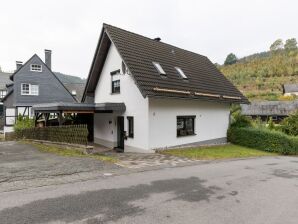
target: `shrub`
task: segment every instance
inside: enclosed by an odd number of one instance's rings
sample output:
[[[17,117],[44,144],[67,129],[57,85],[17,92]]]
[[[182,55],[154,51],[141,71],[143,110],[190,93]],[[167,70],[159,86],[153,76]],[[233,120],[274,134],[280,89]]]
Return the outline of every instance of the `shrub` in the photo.
[[[262,128],[258,129],[250,127],[245,128],[230,128],[228,131],[228,140],[232,143],[261,150],[272,152],[275,152],[287,155],[290,154],[295,155],[293,154],[298,154],[298,137],[289,136],[283,133]]]
[[[29,118],[28,116],[23,116],[19,115],[15,124],[14,127],[15,132],[17,133],[22,130],[27,128],[31,128],[34,127],[34,120]]]
[[[267,122],[268,126],[268,129],[271,130],[275,130],[275,125],[272,119],[272,117],[270,117],[268,123]]]
[[[290,115],[281,122],[281,128],[282,132],[283,132],[289,135],[296,136],[298,135],[298,111],[296,111],[296,112]]]
[[[251,119],[243,115],[242,116],[240,112],[235,112],[232,116],[231,125],[229,125],[233,128],[247,127],[251,127],[252,126],[252,122]]]

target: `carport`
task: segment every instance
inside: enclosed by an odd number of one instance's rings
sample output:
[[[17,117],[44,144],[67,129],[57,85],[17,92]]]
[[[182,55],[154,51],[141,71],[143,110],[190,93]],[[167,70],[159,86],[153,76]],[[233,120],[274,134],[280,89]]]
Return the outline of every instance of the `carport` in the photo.
[[[93,142],[94,126],[94,113],[104,113],[123,112],[127,109],[124,103],[71,103],[57,102],[59,103],[52,103],[38,104],[33,106],[32,109],[35,115],[35,126],[43,127],[44,126],[55,126],[68,125],[83,124],[87,124],[89,133],[88,137],[89,141]]]

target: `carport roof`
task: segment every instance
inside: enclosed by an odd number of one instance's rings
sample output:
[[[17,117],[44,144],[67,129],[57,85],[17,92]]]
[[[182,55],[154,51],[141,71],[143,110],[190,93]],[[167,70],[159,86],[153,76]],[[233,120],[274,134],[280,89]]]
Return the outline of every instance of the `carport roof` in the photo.
[[[124,103],[98,103],[100,104],[92,103],[72,103],[59,102],[55,103],[51,103],[39,104],[33,106],[32,109],[36,112],[54,112],[58,111],[71,112],[95,112],[116,111],[125,111],[126,107]]]

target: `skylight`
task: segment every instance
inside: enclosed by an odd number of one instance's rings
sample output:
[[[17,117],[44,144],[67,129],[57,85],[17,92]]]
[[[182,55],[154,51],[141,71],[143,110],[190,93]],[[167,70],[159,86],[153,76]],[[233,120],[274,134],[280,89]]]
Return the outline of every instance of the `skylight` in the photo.
[[[165,71],[163,69],[159,63],[155,62],[153,62],[153,64],[159,73],[159,74],[164,75],[166,75]]]
[[[184,73],[182,69],[178,67],[175,67],[175,68],[179,74],[183,79],[188,79],[188,78]]]

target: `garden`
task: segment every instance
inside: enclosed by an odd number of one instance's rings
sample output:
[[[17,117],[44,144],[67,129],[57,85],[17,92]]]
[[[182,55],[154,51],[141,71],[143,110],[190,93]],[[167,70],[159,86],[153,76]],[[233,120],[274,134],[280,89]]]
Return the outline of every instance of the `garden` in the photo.
[[[298,111],[291,114],[286,118],[279,124],[274,123],[271,118],[267,122],[263,122],[259,119],[253,120],[248,117],[241,115],[240,109],[233,109],[232,112],[232,119],[230,127],[228,131],[228,141],[234,144],[241,145],[239,146],[249,147],[269,152],[273,152],[282,154],[287,155],[298,155]]]

